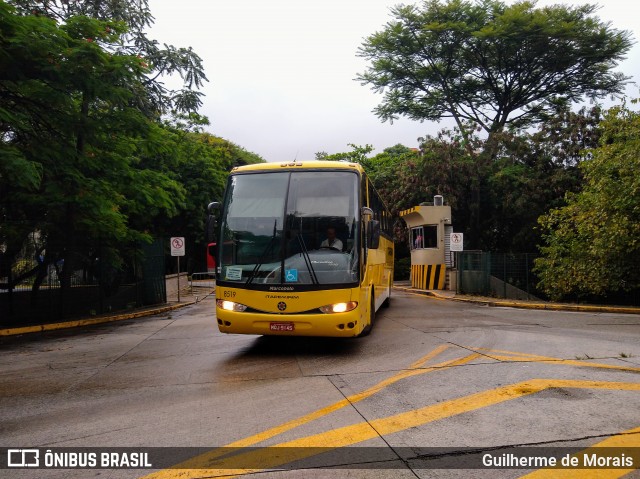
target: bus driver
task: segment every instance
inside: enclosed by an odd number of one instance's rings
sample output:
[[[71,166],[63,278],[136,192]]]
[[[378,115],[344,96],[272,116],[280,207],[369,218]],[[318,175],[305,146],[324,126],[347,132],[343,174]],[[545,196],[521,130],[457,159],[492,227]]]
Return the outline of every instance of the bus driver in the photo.
[[[330,225],[327,230],[327,238],[321,243],[320,248],[333,248],[342,251],[343,249],[343,244],[341,240],[336,237],[336,229]]]

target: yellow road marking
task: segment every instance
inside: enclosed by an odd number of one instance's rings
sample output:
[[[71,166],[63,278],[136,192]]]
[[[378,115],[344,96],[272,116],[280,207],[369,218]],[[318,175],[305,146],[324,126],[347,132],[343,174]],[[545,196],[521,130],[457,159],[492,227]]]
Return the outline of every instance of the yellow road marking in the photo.
[[[231,443],[224,447],[205,454],[208,461],[230,453],[239,448],[252,446],[312,421],[367,398],[398,381],[405,378],[434,371],[439,369],[461,365],[479,357],[479,354],[474,354],[461,358],[447,361],[425,368],[423,367],[425,363],[434,358],[450,347],[446,344],[439,346],[413,363],[408,370],[404,370],[391,377],[386,379],[362,392],[347,397],[331,405],[262,432]],[[191,460],[196,460],[203,456],[199,456]],[[156,477],[154,475],[145,477]]]
[[[414,369],[422,367],[426,362],[432,359],[443,352],[451,346],[448,344],[444,344],[439,346],[432,351],[410,365],[409,369]]]
[[[383,418],[344,427],[279,444],[270,448],[264,448],[230,457],[220,459],[215,450],[210,454],[203,454],[177,465],[182,470],[163,470],[145,477],[148,479],[173,478],[184,478],[232,476],[275,468],[291,462],[308,458],[331,449],[350,446],[368,440],[391,434],[439,420],[533,394],[551,388],[605,389],[640,391],[640,384],[596,381],[544,379],[533,379],[527,381],[482,392]],[[238,468],[242,463],[257,465],[251,469]],[[273,449],[278,447],[283,448],[282,453]]]
[[[596,469],[541,469],[520,477],[530,479],[613,479],[621,477],[633,471],[638,468],[618,469],[605,469],[600,468]],[[598,448],[604,447],[611,448],[623,448],[640,447],[640,427],[625,431],[619,434],[608,438],[582,451],[574,456],[580,456],[584,454],[598,453]]]
[[[542,358],[543,356],[528,353],[516,352],[511,351],[494,349],[486,348],[476,348],[470,347],[467,349],[470,349],[478,351],[485,351],[489,352],[502,353],[514,356],[520,356],[534,358]]]
[[[600,363],[594,363],[578,360],[556,359],[538,359],[533,362],[545,362],[553,364],[553,363],[561,365],[569,365],[579,367],[589,367],[593,368],[617,370],[633,372],[640,372],[640,367],[622,366],[611,365]],[[496,359],[507,361],[514,361],[507,356],[491,356]],[[516,360],[516,362],[531,362],[528,360]]]
[[[342,400],[296,419],[275,427],[269,429],[263,432],[231,443],[224,447],[226,453],[230,452],[229,448],[249,447],[259,443],[334,412],[340,409],[363,400],[375,394],[385,388],[405,378],[437,370],[437,369],[456,366],[466,363],[480,356],[477,354],[470,355],[464,358],[447,361],[434,365],[428,368],[416,369],[422,364],[433,358],[444,351],[448,346],[444,345],[437,348],[417,361],[412,365],[410,370],[404,370],[391,377],[386,379],[362,392],[351,395]]]
[[[443,368],[461,365],[481,356],[475,353],[465,357],[439,363],[427,368],[423,367],[425,363],[434,358],[450,347],[450,345],[445,344],[439,346],[413,363],[408,370],[404,370],[391,377],[386,379],[362,392],[349,396],[344,399],[323,408],[262,432],[234,442],[205,454],[207,461],[229,454],[240,448],[253,446],[259,443],[313,421],[345,407],[363,400],[373,395],[396,382],[415,375],[423,374]],[[202,456],[199,456],[191,460],[197,460]],[[156,477],[153,475],[145,477]]]
[[[401,380],[406,378],[423,374],[445,368],[462,365],[480,357],[480,354],[472,354],[465,357],[447,361],[425,368],[405,370],[389,378],[384,380],[372,387],[362,392],[347,397],[347,401],[351,403],[358,402],[369,397],[387,387]]]
[[[417,296],[423,298],[442,301],[444,300],[448,300],[448,298],[432,295],[426,295],[421,293],[417,293],[405,290],[400,290],[404,293],[411,295]]]
[[[485,348],[470,348],[468,349],[479,351],[485,351],[491,353],[504,353],[507,355],[491,355],[492,358],[503,361],[528,362],[551,362],[564,365],[570,365],[580,367],[589,367],[636,372],[640,372],[640,367],[608,365],[610,364],[588,362],[581,360],[573,360],[549,357],[523,353],[517,353],[508,351],[496,350]]]

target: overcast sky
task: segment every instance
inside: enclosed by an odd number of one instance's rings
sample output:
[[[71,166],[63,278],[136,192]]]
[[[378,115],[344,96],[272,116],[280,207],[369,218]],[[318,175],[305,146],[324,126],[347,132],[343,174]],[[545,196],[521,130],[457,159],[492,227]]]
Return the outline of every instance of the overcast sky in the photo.
[[[373,145],[376,153],[399,143],[409,147],[418,147],[417,137],[435,133],[446,124],[429,122],[422,123],[401,119],[391,124],[381,122],[371,111],[383,97],[353,79],[366,70],[366,62],[355,55],[364,38],[381,29],[390,20],[389,9],[399,3],[415,3],[388,0],[159,0],[148,0],[156,22],[149,34],[150,38],[179,47],[192,47],[203,60],[208,82],[201,91],[205,94],[202,112],[212,122],[207,131],[237,144],[269,161],[314,159],[316,152],[336,153],[350,150],[348,143]],[[574,4],[595,3],[602,6],[597,15],[604,21],[610,21],[614,28],[632,31],[634,40],[640,39],[639,2],[625,0],[576,1],[567,2],[540,0],[538,6],[560,3]],[[618,69],[637,80],[640,66],[640,46],[635,45]],[[630,96],[638,97],[638,88],[628,89]]]

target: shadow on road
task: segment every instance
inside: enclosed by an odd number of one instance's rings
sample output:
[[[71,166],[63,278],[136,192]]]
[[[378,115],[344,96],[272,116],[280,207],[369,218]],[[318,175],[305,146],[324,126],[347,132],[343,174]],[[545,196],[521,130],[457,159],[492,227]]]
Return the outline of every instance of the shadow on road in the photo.
[[[250,346],[238,352],[237,357],[275,357],[310,356],[325,355],[338,358],[341,357],[351,356],[363,347],[363,342],[367,338],[320,338],[265,336],[261,336],[254,341]]]

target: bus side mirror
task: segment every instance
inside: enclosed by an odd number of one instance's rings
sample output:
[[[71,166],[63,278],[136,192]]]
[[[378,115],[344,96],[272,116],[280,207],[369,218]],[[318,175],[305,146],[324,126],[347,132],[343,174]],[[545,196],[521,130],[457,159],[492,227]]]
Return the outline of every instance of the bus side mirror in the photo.
[[[207,209],[209,214],[206,221],[205,238],[207,243],[211,243],[216,241],[216,236],[217,218],[221,205],[219,202],[213,202],[209,204]]]
[[[217,202],[210,202],[207,208],[209,215],[217,215],[218,213],[221,208],[221,203]]]
[[[380,222],[376,220],[373,220],[368,223],[368,233],[367,237],[368,241],[368,247],[371,249],[379,249],[380,233],[381,235],[380,226]]]

